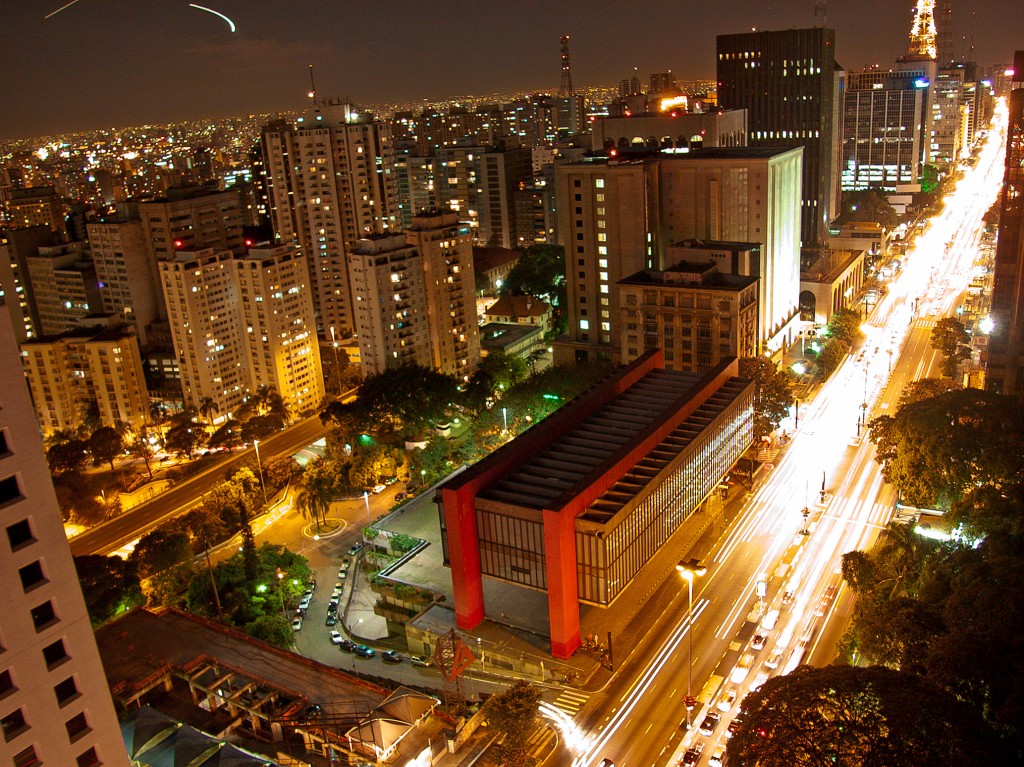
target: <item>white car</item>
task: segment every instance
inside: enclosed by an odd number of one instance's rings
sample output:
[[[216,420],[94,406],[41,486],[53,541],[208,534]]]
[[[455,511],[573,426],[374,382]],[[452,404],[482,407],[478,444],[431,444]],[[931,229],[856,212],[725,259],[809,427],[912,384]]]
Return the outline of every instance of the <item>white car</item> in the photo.
[[[722,767],[724,758],[725,750],[726,750],[724,746],[717,746],[714,750],[709,758],[708,763],[709,767]]]
[[[382,492],[386,489],[386,485],[382,484],[378,484],[371,489],[374,494],[378,494]]]
[[[753,663],[754,658],[753,654],[747,653],[741,657],[740,661],[731,673],[730,679],[733,683],[738,684],[742,683],[746,678]]]
[[[776,647],[765,662],[765,666],[770,669],[776,669],[780,664],[784,649]]]
[[[340,645],[344,641],[344,637],[336,630],[332,630],[330,633],[330,640],[332,644],[336,645]]]
[[[730,688],[723,693],[716,706],[718,710],[724,713],[728,712],[736,702],[737,692],[735,688]]]
[[[300,610],[304,610],[308,609],[311,601],[311,597],[303,597],[299,603],[298,608]]]
[[[296,617],[292,619],[292,627],[293,631],[297,631],[301,630],[302,624],[302,617]]]

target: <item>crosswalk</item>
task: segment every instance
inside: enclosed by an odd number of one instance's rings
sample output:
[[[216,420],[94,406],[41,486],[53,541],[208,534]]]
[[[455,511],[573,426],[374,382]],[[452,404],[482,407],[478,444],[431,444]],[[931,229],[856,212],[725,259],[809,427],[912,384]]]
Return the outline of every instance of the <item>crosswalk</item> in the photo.
[[[563,690],[559,696],[552,704],[561,710],[571,717],[575,715],[589,700],[589,694],[573,690]]]

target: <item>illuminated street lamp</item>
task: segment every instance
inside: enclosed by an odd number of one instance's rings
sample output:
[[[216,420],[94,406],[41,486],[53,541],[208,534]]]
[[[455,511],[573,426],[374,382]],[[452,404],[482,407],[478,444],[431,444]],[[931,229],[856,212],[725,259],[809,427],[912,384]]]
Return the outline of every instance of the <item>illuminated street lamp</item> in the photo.
[[[692,586],[694,578],[702,576],[706,573],[706,568],[698,560],[692,559],[677,564],[676,569],[687,582],[688,588],[688,652],[687,675],[687,691],[685,701],[687,720],[687,730],[690,730],[691,718],[691,712],[696,702],[692,694],[692,639],[693,635]]]
[[[506,432],[508,431],[507,426],[507,408],[502,406],[503,424],[503,431]]]
[[[264,503],[264,507],[267,503],[267,497],[263,474],[262,466],[260,456],[258,445],[260,440],[254,440],[255,455],[256,455],[258,467],[260,483],[262,491]]]
[[[335,337],[335,330],[334,326],[330,326],[330,331],[332,339],[335,367],[335,372],[338,380],[339,390],[339,395],[341,391],[339,362],[338,357],[338,344]]]

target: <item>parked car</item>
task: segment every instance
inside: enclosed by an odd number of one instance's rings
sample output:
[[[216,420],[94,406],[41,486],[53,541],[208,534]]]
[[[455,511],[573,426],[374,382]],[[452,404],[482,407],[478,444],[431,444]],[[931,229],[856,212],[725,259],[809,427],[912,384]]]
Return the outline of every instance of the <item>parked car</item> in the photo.
[[[696,741],[691,746],[684,754],[683,758],[679,764],[689,767],[691,765],[696,765],[700,760],[704,747],[703,741]]]
[[[398,502],[403,501],[407,496],[407,492],[400,491],[395,494],[395,501]]]
[[[373,487],[371,491],[375,494],[378,494],[384,491],[387,486],[383,484],[378,484]]]
[[[307,597],[304,596],[300,601],[298,605],[298,610],[305,610],[309,607],[311,600],[311,595]]]
[[[336,630],[330,631],[330,639],[331,643],[336,645],[340,645],[344,639],[344,638],[340,632]]]
[[[332,613],[328,613],[325,620],[325,625],[329,627],[337,625],[337,619],[336,614]]]
[[[357,644],[353,652],[361,657],[367,658],[371,658],[375,655],[375,651],[367,645],[361,644]]]
[[[402,662],[403,656],[394,650],[388,650],[381,653],[381,657],[384,662],[396,664]]]
[[[731,738],[742,725],[744,720],[743,720],[742,716],[736,716],[729,724],[725,734],[727,738]]]
[[[338,602],[332,600],[327,607],[327,612],[330,614],[336,614],[338,607]]]
[[[427,656],[422,656],[412,655],[410,659],[411,664],[416,667],[426,668],[432,666],[432,659]]]
[[[359,553],[362,549],[364,545],[362,542],[357,542],[350,547],[347,552],[349,556],[354,556]]]
[[[342,589],[340,584],[337,584],[332,592],[331,599],[341,598],[340,597],[342,593]]]
[[[343,639],[338,645],[340,650],[344,652],[351,653],[355,653],[356,643],[348,639]]]
[[[710,711],[701,723],[698,731],[703,735],[708,736],[712,735],[720,720],[722,715],[715,711]]]
[[[301,630],[303,621],[302,617],[296,617],[292,619],[292,627],[293,631],[297,631]]]
[[[348,571],[344,569],[339,570],[338,577],[339,582],[347,580]]]

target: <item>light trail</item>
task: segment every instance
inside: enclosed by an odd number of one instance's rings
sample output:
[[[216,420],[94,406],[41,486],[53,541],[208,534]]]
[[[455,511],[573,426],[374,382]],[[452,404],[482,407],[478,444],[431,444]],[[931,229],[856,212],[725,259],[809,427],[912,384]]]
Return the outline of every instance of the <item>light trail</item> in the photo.
[[[236,25],[231,19],[222,13],[208,7],[193,3],[190,3],[189,6],[196,9],[210,13],[219,17],[225,21],[229,26],[231,32],[234,33],[236,30]],[[77,0],[72,1],[77,2]]]
[[[44,19],[45,20],[49,19],[54,16],[66,9],[76,4],[80,0],[71,0],[69,2],[45,16]]]

